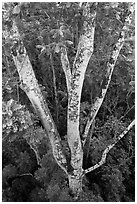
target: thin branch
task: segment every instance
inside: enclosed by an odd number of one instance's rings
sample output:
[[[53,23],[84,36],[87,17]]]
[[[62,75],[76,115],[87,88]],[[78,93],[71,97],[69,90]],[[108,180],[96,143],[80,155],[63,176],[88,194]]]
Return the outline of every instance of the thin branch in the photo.
[[[135,109],[135,105],[134,105],[128,110],[127,110],[125,114],[123,114],[125,115],[121,117],[120,120],[124,118],[134,107]]]
[[[11,78],[13,76],[10,69],[10,65],[8,59],[8,58],[5,51],[5,47],[3,45],[4,56],[3,57],[5,58],[6,66],[5,66],[8,74]]]
[[[18,177],[29,176],[35,177],[32,175],[34,174],[29,173],[25,173],[23,174],[19,174],[15,175]]]
[[[58,103],[57,90],[56,81],[56,77],[54,68],[53,61],[52,53],[50,53],[50,59],[52,71],[53,77],[53,84],[54,88],[55,100],[56,112],[55,110],[56,114],[56,123],[58,127]]]
[[[94,120],[91,126],[90,134],[89,132],[88,135],[84,148],[83,146],[84,150],[85,148],[86,153],[86,157],[85,160],[86,158],[85,166],[87,164],[89,152],[90,149],[91,139],[93,135],[95,124],[95,120]]]
[[[25,137],[24,137],[32,150],[34,151],[36,157],[37,163],[38,165],[42,166],[41,159],[38,148],[37,147],[37,143],[36,145],[34,141],[29,141],[29,139]]]
[[[107,147],[104,151],[102,155],[102,158],[100,162],[89,168],[84,171],[84,174],[86,174],[98,168],[106,162],[106,158],[109,151],[116,145],[118,141],[122,139],[129,131],[135,124],[135,120],[133,121],[132,121],[128,127],[116,138],[114,142]]]
[[[19,103],[19,85],[18,84],[16,85],[17,91],[17,100]]]
[[[71,85],[71,72],[70,65],[67,53],[66,47],[62,47],[61,50],[61,61],[63,70],[65,74],[66,81],[67,87],[68,92],[69,92]]]
[[[49,55],[50,59],[51,66],[53,78],[53,85],[55,97],[55,104],[56,108],[55,112],[56,116],[56,123],[58,127],[58,102],[57,91],[56,78],[55,71],[54,67],[53,58],[52,50],[50,50],[50,57]],[[51,41],[50,43],[50,38],[49,33],[47,37],[48,39],[48,43],[50,46]]]

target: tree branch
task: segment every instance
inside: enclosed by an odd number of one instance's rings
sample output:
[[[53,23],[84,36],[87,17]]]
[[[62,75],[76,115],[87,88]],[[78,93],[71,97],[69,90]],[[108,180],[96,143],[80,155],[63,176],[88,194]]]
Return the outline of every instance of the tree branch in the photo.
[[[83,8],[83,17],[84,21],[83,24],[83,28],[81,34],[75,59],[73,65],[71,84],[71,89],[69,90],[68,97],[68,102],[67,125],[67,129],[68,143],[70,148],[71,154],[71,164],[74,169],[77,169],[82,167],[83,153],[80,136],[79,131],[79,125],[80,105],[81,94],[84,78],[85,72],[87,68],[88,63],[93,52],[94,36],[95,27],[96,7],[97,3],[86,3],[84,7]],[[90,9],[92,4],[93,10],[91,14]]]
[[[67,87],[68,93],[71,86],[71,72],[69,60],[67,54],[67,52],[66,47],[61,47],[61,61],[63,70],[65,74],[66,81]]]
[[[88,136],[84,147],[83,148],[85,151],[84,150],[85,154],[85,158],[86,162],[85,160],[85,166],[87,164],[89,153],[91,141],[91,139],[93,135],[95,124],[95,120],[94,120],[91,126],[91,129],[89,134],[88,132]]]
[[[67,163],[66,158],[62,151],[62,149],[61,140],[51,115],[46,102],[42,94],[37,81],[30,61],[25,48],[21,39],[15,19],[13,21],[13,31],[14,47],[14,51],[12,54],[13,60],[18,71],[21,82],[20,86],[21,88],[26,94],[30,100],[33,106],[43,125],[51,143],[53,154],[54,157],[59,166],[67,173]]]
[[[101,106],[107,92],[111,79],[115,64],[119,55],[120,51],[122,48],[124,43],[125,37],[125,35],[128,29],[130,24],[131,24],[131,17],[133,10],[133,5],[131,2],[131,8],[130,6],[131,13],[126,17],[124,26],[123,27],[119,35],[118,41],[116,43],[114,47],[109,60],[107,64],[107,71],[102,82],[101,87],[101,91],[98,97],[97,96],[95,102],[91,108],[90,118],[88,119],[83,136],[82,141],[83,139],[83,144],[85,144],[85,141],[91,125],[93,122]]]
[[[122,139],[129,131],[135,124],[135,120],[133,121],[132,121],[128,127],[116,138],[114,142],[107,147],[104,151],[102,155],[102,158],[100,162],[89,168],[84,171],[84,174],[86,174],[96,169],[102,165],[106,162],[106,158],[109,151],[116,145],[118,141]]]
[[[126,112],[120,119],[120,120],[124,118],[134,107],[135,109],[135,105],[133,105],[130,109],[126,111]]]
[[[53,78],[53,85],[55,97],[55,103],[56,109],[55,107],[56,119],[56,123],[58,127],[58,114],[59,116],[58,109],[58,103],[57,90],[56,81],[56,77],[53,63],[53,57],[51,52],[50,55],[50,60],[52,72]]]

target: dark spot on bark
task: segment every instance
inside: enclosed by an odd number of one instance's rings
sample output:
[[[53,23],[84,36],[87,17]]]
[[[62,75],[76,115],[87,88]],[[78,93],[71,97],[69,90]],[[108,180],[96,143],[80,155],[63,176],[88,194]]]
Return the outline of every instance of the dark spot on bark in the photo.
[[[74,147],[77,148],[78,146],[78,142],[76,142],[78,141],[74,142]]]
[[[95,13],[97,5],[95,1],[93,4],[92,2],[92,5],[90,7],[90,13]]]
[[[112,58],[110,58],[109,62],[112,66],[115,62],[116,61]]]
[[[123,38],[123,36],[122,32],[120,32],[119,37],[119,38]]]
[[[100,89],[98,96],[100,99],[102,96],[102,89]]]
[[[71,166],[70,162],[68,162],[67,167],[67,172],[70,174],[72,174],[74,170],[75,169]]]
[[[15,47],[12,47],[11,52],[13,56],[14,54],[15,58],[17,56],[17,52]]]
[[[33,124],[33,125],[36,130],[38,127],[42,127],[44,130],[44,127],[41,121],[36,119]]]
[[[117,46],[116,45],[112,48],[116,51],[117,50]]]
[[[106,89],[106,88],[108,81],[108,77],[105,76],[103,80],[101,85],[101,89]]]
[[[21,45],[19,48],[19,54],[23,54],[24,52],[24,47]]]

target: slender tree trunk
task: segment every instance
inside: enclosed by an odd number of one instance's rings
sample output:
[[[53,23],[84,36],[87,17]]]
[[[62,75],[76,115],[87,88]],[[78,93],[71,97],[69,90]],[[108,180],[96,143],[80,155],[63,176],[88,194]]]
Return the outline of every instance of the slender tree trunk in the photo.
[[[50,59],[52,71],[53,77],[53,83],[54,89],[55,99],[55,103],[56,109],[55,107],[56,120],[56,124],[58,127],[58,103],[57,90],[56,81],[56,77],[54,68],[53,61],[52,53],[50,53]]]
[[[58,102],[57,91],[56,78],[54,66],[53,59],[52,49],[50,52],[49,58],[50,56],[51,70],[52,68],[53,82],[53,86],[55,97],[55,103],[56,109],[55,107],[56,120],[56,124],[58,128]],[[47,37],[48,37],[48,44],[50,44],[50,38],[49,33]]]
[[[89,131],[86,142],[83,148],[84,150],[85,155],[84,153],[85,162],[84,160],[84,166],[87,166],[88,159],[90,147],[93,134],[95,125],[95,120],[94,120],[91,126],[91,130],[89,130]]]
[[[93,50],[94,39],[95,23],[94,23],[96,15],[96,9],[97,3],[90,4],[85,2],[85,6],[83,8],[83,16],[85,17],[85,21],[83,22],[83,26],[80,39],[79,42],[76,56],[73,65],[71,80],[71,85],[68,91],[68,105],[67,124],[67,128],[68,144],[70,148],[71,154],[71,165],[73,169],[73,173],[69,178],[69,182],[70,188],[75,196],[75,198],[77,198],[82,190],[82,180],[83,168],[82,170],[83,162],[83,149],[81,141],[79,128],[80,110],[80,104],[82,88],[86,70],[91,56],[92,56]],[[90,12],[90,6],[94,7],[93,8],[93,13]]]

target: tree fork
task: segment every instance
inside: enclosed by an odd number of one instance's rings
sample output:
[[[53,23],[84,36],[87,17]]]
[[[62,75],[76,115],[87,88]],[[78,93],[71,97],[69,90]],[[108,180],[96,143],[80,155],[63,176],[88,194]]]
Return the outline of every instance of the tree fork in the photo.
[[[75,170],[82,167],[83,161],[83,152],[82,145],[80,137],[79,126],[80,106],[80,102],[82,89],[84,78],[88,63],[90,59],[93,52],[93,51],[95,24],[96,11],[97,3],[89,4],[91,3],[86,3],[83,7],[83,18],[84,16],[83,29],[80,38],[76,55],[73,65],[71,81],[71,87],[68,91],[68,104],[67,125],[67,129],[68,143],[70,148],[71,154],[71,164],[72,166]],[[91,14],[90,9],[91,5],[94,7],[93,11]]]

